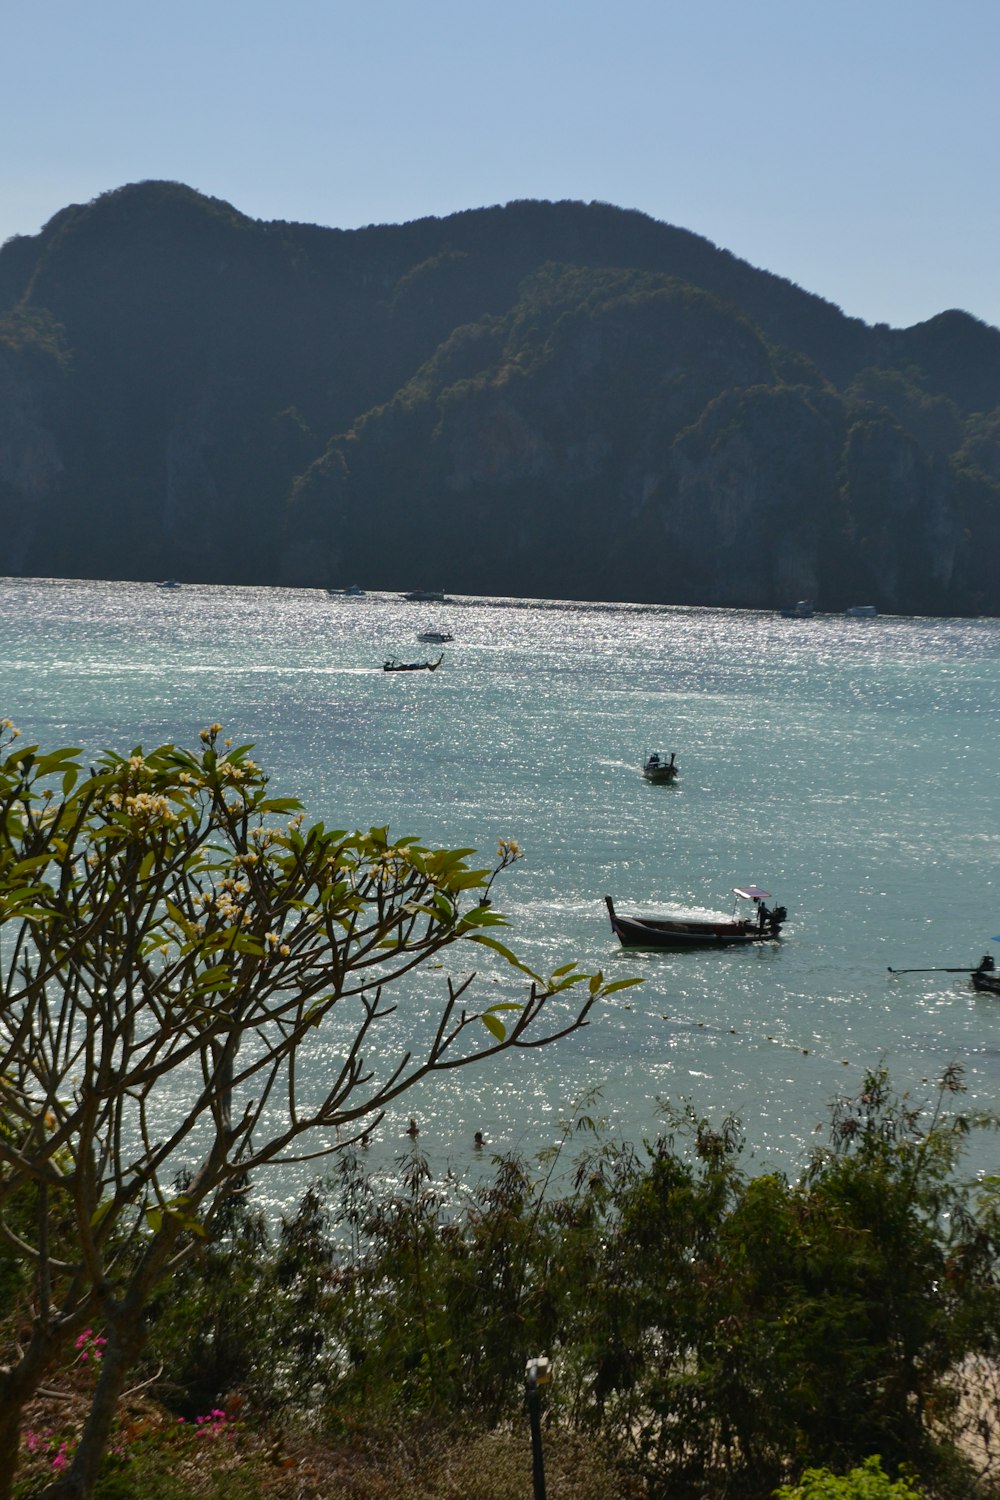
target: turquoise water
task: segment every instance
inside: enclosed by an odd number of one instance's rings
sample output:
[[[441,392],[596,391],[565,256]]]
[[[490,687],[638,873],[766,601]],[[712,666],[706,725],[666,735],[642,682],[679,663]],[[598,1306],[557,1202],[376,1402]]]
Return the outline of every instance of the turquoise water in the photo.
[[[335,599],[319,592],[8,579],[3,585],[0,709],[34,742],[123,749],[170,739],[193,743],[201,726],[219,720],[234,739],[253,741],[277,791],[300,796],[311,819],[346,828],[389,822],[391,832],[493,852],[500,837],[516,837],[527,856],[504,877],[495,903],[512,918],[512,941],[536,968],[576,959],[615,978],[638,972],[648,982],[606,1002],[587,1029],[562,1043],[427,1084],[382,1126],[371,1153],[388,1164],[409,1144],[402,1129],[413,1114],[432,1164],[467,1169],[477,1128],[493,1149],[534,1151],[554,1140],[559,1122],[595,1087],[613,1132],[633,1140],[656,1129],[658,1098],[689,1099],[701,1114],[738,1113],[758,1163],[796,1171],[836,1092],[855,1088],[865,1067],[886,1060],[898,1086],[926,1098],[944,1065],[962,1063],[973,1107],[993,1108],[1000,1098],[1000,1004],[946,973],[890,978],[886,967],[974,964],[999,931],[996,727],[1000,702],[1000,622],[822,617],[797,622],[751,612],[470,600],[421,606],[386,596]],[[755,880],[790,912],[783,944],[735,953],[625,954],[612,938],[602,899],[609,891],[621,907],[665,905],[728,912],[731,886]],[[383,674],[384,657],[423,658],[416,633],[429,627],[454,633],[438,673]],[[418,977],[402,1005],[402,1027],[432,1015],[442,975]],[[649,749],[676,751],[682,774],[676,786],[647,786],[638,767]],[[969,1158],[978,1169],[992,1168],[995,1145],[988,1139]],[[298,1182],[291,1170],[270,1185],[276,1203]]]

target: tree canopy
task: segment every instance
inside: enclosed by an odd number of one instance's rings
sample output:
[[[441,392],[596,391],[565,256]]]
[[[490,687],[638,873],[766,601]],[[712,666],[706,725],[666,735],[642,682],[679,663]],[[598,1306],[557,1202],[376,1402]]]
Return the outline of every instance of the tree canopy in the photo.
[[[391,1103],[421,1079],[511,1049],[544,1045],[584,1025],[594,1001],[623,986],[566,965],[547,978],[532,973],[499,936],[505,921],[492,905],[493,881],[520,853],[515,841],[502,839],[489,869],[471,864],[472,849],[437,850],[377,827],[364,834],[307,825],[297,801],[272,795],[247,746],[233,746],[214,725],[193,752],[170,745],[105,755],[88,768],[74,750],[20,746],[9,723],[0,766],[0,1248],[24,1279],[21,1347],[0,1374],[0,1495],[11,1493],[21,1411],[53,1364],[86,1329],[100,1325],[107,1339],[86,1431],[54,1493],[85,1495],[93,1482],[123,1384],[147,1338],[146,1311],[156,1288],[211,1236],[217,1216],[261,1167],[328,1155],[372,1126]],[[474,973],[445,974],[436,1021],[423,1036],[393,1022],[399,993],[414,970],[454,946],[507,967],[527,994],[470,1009]],[[323,1040],[322,1057],[307,1065],[309,1043]]]

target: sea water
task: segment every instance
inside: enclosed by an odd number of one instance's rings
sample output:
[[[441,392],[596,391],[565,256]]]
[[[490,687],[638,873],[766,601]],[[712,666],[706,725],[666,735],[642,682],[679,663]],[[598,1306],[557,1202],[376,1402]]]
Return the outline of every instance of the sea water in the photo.
[[[974,965],[986,950],[999,955],[997,729],[1000,700],[1000,621],[823,616],[789,622],[769,613],[463,598],[419,605],[386,594],[347,599],[316,591],[13,579],[2,583],[0,709],[33,743],[125,751],[170,740],[196,746],[200,728],[217,721],[236,742],[252,741],[276,792],[300,797],[309,818],[343,830],[380,825],[431,844],[477,848],[489,864],[500,838],[516,838],[525,855],[494,888],[495,904],[510,918],[509,942],[537,972],[574,960],[613,979],[637,974],[646,982],[600,1003],[586,1028],[553,1045],[429,1079],[399,1101],[376,1132],[370,1158],[388,1169],[410,1145],[404,1129],[412,1116],[434,1170],[476,1171],[475,1131],[494,1152],[534,1153],[553,1143],[576,1110],[603,1117],[613,1137],[635,1141],[657,1132],[662,1101],[689,1102],[700,1116],[741,1119],[754,1166],[798,1172],[837,1095],[858,1090],[866,1068],[885,1063],[897,1088],[928,1101],[944,1067],[962,1065],[968,1109],[994,1110],[1000,1095],[1000,1000],[971,992],[964,974],[889,975],[888,968]],[[733,885],[757,882],[789,910],[782,942],[734,952],[626,953],[612,936],[603,899],[609,892],[619,907],[729,913]],[[446,972],[428,969],[401,990],[396,1044],[438,1013]],[[676,752],[681,777],[671,786],[647,785],[639,771],[645,753]],[[488,971],[470,993],[470,1004],[518,996],[518,980]],[[265,1191],[276,1206],[291,1200],[314,1167],[275,1171]],[[438,672],[383,673],[384,658],[421,659],[445,653]],[[970,1170],[993,1171],[998,1147],[990,1135],[971,1146]],[[415,638],[428,628],[452,633],[453,642],[429,649]],[[310,1061],[318,1086],[331,1064],[318,1041]],[[461,979],[473,960],[455,953],[449,965]]]

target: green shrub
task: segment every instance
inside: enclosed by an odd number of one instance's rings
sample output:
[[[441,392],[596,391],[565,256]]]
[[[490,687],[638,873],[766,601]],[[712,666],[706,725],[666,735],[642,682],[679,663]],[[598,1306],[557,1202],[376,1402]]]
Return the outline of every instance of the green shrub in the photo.
[[[922,1492],[915,1487],[906,1476],[893,1481],[884,1473],[879,1456],[871,1456],[859,1467],[842,1476],[834,1475],[829,1469],[809,1469],[803,1475],[800,1483],[794,1486],[784,1486],[773,1494],[781,1500],[922,1500]]]

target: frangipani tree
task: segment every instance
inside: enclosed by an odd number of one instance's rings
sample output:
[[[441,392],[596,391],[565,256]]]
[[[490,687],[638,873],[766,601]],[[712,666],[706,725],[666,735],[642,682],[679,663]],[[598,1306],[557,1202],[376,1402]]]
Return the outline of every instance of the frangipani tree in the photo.
[[[16,1469],[21,1412],[47,1374],[86,1329],[99,1327],[107,1340],[90,1413],[72,1461],[49,1493],[85,1497],[95,1481],[122,1391],[146,1340],[145,1314],[159,1284],[211,1234],[219,1208],[258,1168],[323,1155],[368,1130],[392,1102],[421,1079],[512,1049],[545,1045],[583,1026],[595,1001],[622,987],[569,965],[544,979],[529,970],[497,936],[505,922],[489,901],[494,880],[520,853],[504,840],[490,869],[470,865],[471,850],[435,850],[377,827],[363,834],[306,826],[296,801],[273,797],[247,746],[233,747],[213,725],[194,753],[168,745],[83,766],[76,751],[20,748],[8,724],[0,750],[0,1247],[23,1267],[24,1304],[0,1376],[0,1497],[10,1496]],[[401,981],[457,943],[498,956],[525,985],[521,996],[474,1010],[467,1005],[474,974],[456,980],[446,974],[434,1024],[416,1043],[396,1012]],[[329,1036],[320,1073],[302,1061],[316,1035]],[[582,984],[572,1006],[553,1004]]]

